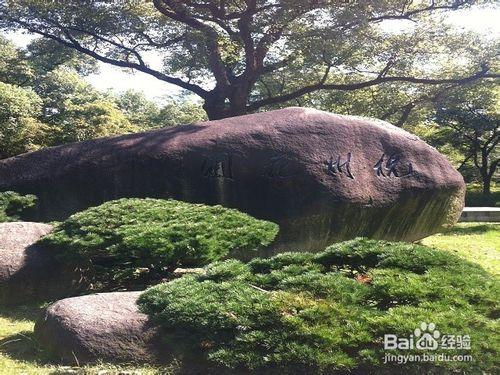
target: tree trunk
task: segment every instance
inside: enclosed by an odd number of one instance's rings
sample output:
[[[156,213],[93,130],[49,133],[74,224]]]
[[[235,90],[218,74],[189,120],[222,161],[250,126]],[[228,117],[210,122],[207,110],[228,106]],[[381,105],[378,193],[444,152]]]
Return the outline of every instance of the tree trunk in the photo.
[[[206,98],[204,103],[203,108],[207,114],[209,120],[214,120],[221,119],[227,117],[225,105],[225,97],[213,91],[210,96]]]
[[[484,196],[489,198],[491,194],[491,176],[487,173],[485,173],[487,174],[482,176],[483,184],[483,194]]]
[[[230,93],[225,93],[216,88],[211,92],[209,97],[205,99],[203,107],[207,114],[209,120],[214,120],[243,115],[247,113],[247,106],[249,91],[247,85],[241,85],[235,84],[230,89]]]
[[[489,199],[490,197],[491,190],[490,189],[491,183],[491,179],[492,175],[489,174],[488,161],[488,155],[487,148],[483,147],[481,151],[481,160],[482,164],[480,170],[483,183],[483,195]]]

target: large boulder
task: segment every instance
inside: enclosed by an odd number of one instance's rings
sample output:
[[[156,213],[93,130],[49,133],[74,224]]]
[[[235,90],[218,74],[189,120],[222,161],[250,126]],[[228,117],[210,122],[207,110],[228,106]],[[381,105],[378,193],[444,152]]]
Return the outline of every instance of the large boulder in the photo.
[[[101,360],[117,362],[157,362],[168,361],[171,353],[161,340],[158,327],[151,323],[147,315],[139,312],[136,302],[141,292],[112,292],[63,299],[49,306],[35,325],[35,336],[44,349],[64,362],[77,365]]]
[[[28,222],[11,222],[9,223],[0,223],[0,304],[16,304],[36,300],[44,300],[56,298],[69,293],[72,288],[71,278],[68,273],[63,272],[63,268],[59,264],[50,254],[36,245],[37,240],[52,231],[53,227],[47,224]]]
[[[434,233],[456,222],[463,207],[465,186],[461,176],[440,153],[414,135],[382,121],[333,114],[306,108],[288,108],[279,110],[202,123],[165,128],[154,131],[76,143],[43,150],[0,161],[0,189],[38,194],[42,219],[59,219],[90,206],[121,197],[148,197],[173,198],[190,202],[224,205],[279,224],[281,229],[275,248],[314,250],[323,249],[327,244],[359,236],[365,236],[380,239],[414,241]]]

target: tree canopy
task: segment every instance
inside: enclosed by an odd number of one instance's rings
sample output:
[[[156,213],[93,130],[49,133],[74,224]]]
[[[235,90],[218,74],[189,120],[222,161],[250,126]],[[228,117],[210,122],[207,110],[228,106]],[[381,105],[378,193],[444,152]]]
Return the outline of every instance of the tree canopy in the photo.
[[[393,82],[424,84],[464,83],[484,77],[498,77],[492,62],[496,49],[462,42],[464,37],[452,31],[442,19],[448,12],[469,7],[480,2],[475,0],[391,1],[382,0],[351,2],[347,1],[249,0],[242,1],[208,0],[179,1],[173,0],[105,0],[71,1],[5,0],[0,8],[0,18],[3,28],[22,29],[40,35],[98,60],[121,67],[135,69],[194,93],[204,100],[204,107],[210,119],[238,115],[295,99],[322,90],[350,91]],[[402,32],[393,33],[384,29],[384,22],[397,20],[415,21]],[[152,54],[161,58],[163,63],[160,68],[149,62]]]
[[[460,152],[463,156],[459,170],[470,164],[477,171],[483,186],[483,194],[489,195],[491,183],[500,164],[500,152],[498,145],[500,138],[500,116],[498,109],[500,90],[492,85],[476,85],[467,86],[460,90],[454,90],[445,98],[436,103],[436,110],[433,116],[434,122],[438,125],[437,130],[432,136],[434,143],[441,144],[448,144]]]
[[[140,131],[165,126],[204,120],[204,113],[199,105],[183,98],[169,100],[167,104],[161,105],[148,99],[142,92],[130,91],[120,93],[100,92],[85,80],[85,76],[98,70],[96,60],[81,54],[49,39],[36,38],[22,50],[0,36],[0,159],[49,146],[101,137]]]

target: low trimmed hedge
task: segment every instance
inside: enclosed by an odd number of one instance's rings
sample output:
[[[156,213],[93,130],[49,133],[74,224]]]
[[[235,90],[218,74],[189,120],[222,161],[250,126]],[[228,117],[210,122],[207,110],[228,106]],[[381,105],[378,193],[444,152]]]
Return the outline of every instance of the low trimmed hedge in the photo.
[[[37,204],[37,196],[29,194],[27,195],[22,195],[16,192],[12,191],[7,191],[5,192],[0,192],[0,222],[8,222],[21,220],[29,218],[30,215],[33,214]]]
[[[496,372],[500,355],[497,337],[499,330],[499,281],[480,267],[445,252],[419,245],[359,239],[332,245],[321,253],[284,253],[268,259],[256,258],[246,264],[236,260],[217,262],[207,266],[203,275],[190,275],[152,287],[142,294],[139,300],[140,308],[164,328],[164,337],[182,358],[198,359],[215,372],[298,373],[398,373],[403,370],[409,373],[448,373],[454,371],[471,373]],[[394,334],[407,339],[422,322],[434,323],[443,335],[471,335],[471,350],[448,349],[430,350],[383,350],[384,334]],[[473,362],[408,362],[403,365],[392,362],[384,363],[385,353],[399,355],[418,354],[472,355]]]
[[[43,238],[38,244],[53,251],[57,259],[66,266],[81,270],[84,288],[96,291],[125,289],[137,289],[159,281],[168,276],[177,267],[196,267],[226,257],[233,251],[253,252],[270,244],[278,233],[278,225],[257,219],[233,209],[181,202],[172,200],[148,199],[120,199],[111,201],[75,214],[57,226],[53,232]]]

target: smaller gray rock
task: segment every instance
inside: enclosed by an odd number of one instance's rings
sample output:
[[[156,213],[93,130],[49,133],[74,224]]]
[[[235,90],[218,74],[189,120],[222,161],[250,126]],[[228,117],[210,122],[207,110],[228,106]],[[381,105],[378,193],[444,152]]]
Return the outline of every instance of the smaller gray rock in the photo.
[[[139,311],[136,302],[141,292],[111,292],[63,299],[49,306],[35,325],[35,334],[44,349],[55,355],[65,362],[79,365],[100,360],[115,362],[163,362],[168,360],[170,351],[161,340],[158,328],[149,320],[148,316]]]
[[[68,295],[72,287],[71,279],[67,273],[62,271],[61,267],[55,260],[52,255],[36,246],[36,242],[42,237],[52,231],[53,227],[47,224],[30,222],[11,222],[7,223],[0,223],[0,304],[16,304],[35,300],[59,298],[64,295]]]

